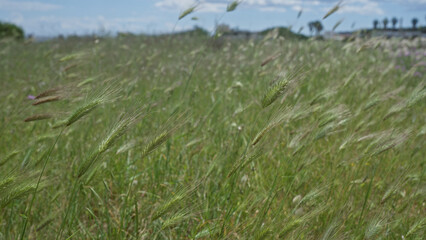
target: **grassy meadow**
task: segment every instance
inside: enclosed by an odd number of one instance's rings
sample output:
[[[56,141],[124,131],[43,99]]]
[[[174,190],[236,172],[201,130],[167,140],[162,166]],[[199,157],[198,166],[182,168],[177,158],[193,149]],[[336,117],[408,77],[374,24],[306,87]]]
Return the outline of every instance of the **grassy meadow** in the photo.
[[[58,39],[35,43],[1,41],[0,47],[0,239],[425,239],[425,194],[426,116],[425,105],[426,44],[424,40],[362,39],[346,42],[306,40],[296,41],[271,34],[257,40],[216,38],[180,34],[172,37],[121,35],[117,37]]]

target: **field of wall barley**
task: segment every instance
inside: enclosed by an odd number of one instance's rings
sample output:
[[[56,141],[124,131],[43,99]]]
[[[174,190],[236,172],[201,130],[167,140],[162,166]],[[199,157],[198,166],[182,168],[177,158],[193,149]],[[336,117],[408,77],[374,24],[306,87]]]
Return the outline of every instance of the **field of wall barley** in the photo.
[[[420,39],[410,40],[365,39],[346,42],[305,40],[294,41],[271,35],[259,40],[230,40],[182,35],[172,36],[124,36],[99,38],[59,39],[36,43],[1,41],[0,50],[0,239],[277,239],[424,239],[426,220],[425,207],[426,105],[426,42]]]

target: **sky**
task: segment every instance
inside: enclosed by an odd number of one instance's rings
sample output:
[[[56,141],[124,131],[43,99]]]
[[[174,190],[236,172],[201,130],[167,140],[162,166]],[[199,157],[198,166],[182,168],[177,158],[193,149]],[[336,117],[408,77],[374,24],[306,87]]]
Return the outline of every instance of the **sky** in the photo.
[[[89,0],[0,0],[0,21],[12,22],[22,27],[27,34],[32,34],[36,36],[50,36],[75,34],[79,35],[96,34],[114,34],[118,32],[125,32],[153,34],[172,32],[191,29],[196,25],[213,32],[215,24],[226,24],[233,28],[256,31],[278,26],[291,26],[292,30],[297,32],[303,27],[302,33],[309,35],[307,23],[316,20],[321,20],[323,16],[339,2],[335,0],[243,0],[234,12],[226,12],[226,7],[233,0]],[[392,18],[403,19],[402,26],[407,27],[411,26],[411,21],[415,16],[419,21],[418,25],[426,26],[426,0],[343,0],[338,11],[326,19],[322,21],[325,31],[332,29],[336,22],[343,21],[335,31],[348,31],[363,28],[371,28],[374,19],[381,21],[385,18]],[[179,15],[188,8],[196,6],[195,11],[186,17],[178,21]],[[302,11],[300,18],[296,16]]]

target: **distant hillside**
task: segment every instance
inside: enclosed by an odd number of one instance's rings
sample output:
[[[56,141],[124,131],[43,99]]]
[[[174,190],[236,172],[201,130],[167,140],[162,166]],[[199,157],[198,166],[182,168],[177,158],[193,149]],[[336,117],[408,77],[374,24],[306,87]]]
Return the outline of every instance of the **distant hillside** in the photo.
[[[209,31],[201,27],[195,26],[193,29],[179,32],[173,33],[173,35],[190,36],[201,36],[206,37],[210,35]]]
[[[218,31],[219,31],[221,35],[229,37],[244,38],[263,38],[269,35],[272,37],[278,37],[280,36],[289,39],[302,40],[307,39],[307,37],[303,35],[292,32],[292,31],[285,27],[275,27],[266,29],[258,32],[254,32],[245,30],[233,29],[229,28],[229,26],[225,25],[220,25],[217,30]]]
[[[288,39],[293,39],[304,40],[309,38],[304,35],[292,32],[289,28],[283,27],[276,27],[274,28],[269,28],[259,32],[260,35],[265,36],[273,31],[277,31],[278,32],[278,36],[281,36]]]
[[[291,30],[285,27],[273,27],[260,31],[251,31],[235,29],[230,28],[226,25],[218,26],[222,29],[218,30],[221,33],[215,36],[221,36],[233,38],[245,39],[252,38],[257,39],[261,39],[265,37],[269,34],[270,36],[277,37],[281,36],[287,39],[300,40],[304,40],[309,38],[304,35],[292,32]],[[216,35],[203,28],[198,26],[194,26],[194,28],[189,30],[179,31],[174,32],[170,33],[150,34],[137,34],[129,32],[118,32],[115,36],[120,37],[133,37],[137,36],[156,37],[160,37],[160,38],[172,36],[179,37],[210,37]],[[60,35],[55,37],[51,36],[52,37],[35,36],[35,41],[46,41],[52,39],[63,39],[65,38],[69,39],[74,38],[83,39],[88,38],[89,40],[93,40],[93,38],[106,37],[102,35],[97,36],[95,35],[70,35],[66,36]],[[114,34],[108,36],[111,36],[109,37],[115,37]]]

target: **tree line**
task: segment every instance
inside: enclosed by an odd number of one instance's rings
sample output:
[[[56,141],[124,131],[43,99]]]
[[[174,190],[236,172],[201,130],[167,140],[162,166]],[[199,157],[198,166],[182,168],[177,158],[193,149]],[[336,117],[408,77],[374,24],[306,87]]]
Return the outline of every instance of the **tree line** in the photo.
[[[395,17],[391,18],[390,20],[386,17],[381,21],[380,21],[376,19],[373,22],[373,29],[379,29],[380,22],[381,23],[383,28],[381,28],[385,30],[389,29],[387,27],[390,22],[392,25],[392,29],[395,30],[398,22],[399,22],[401,26],[402,24],[403,19],[401,17],[399,20]],[[412,28],[413,30],[417,29],[417,25],[419,21],[417,18],[412,18],[411,22],[412,24]]]

